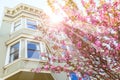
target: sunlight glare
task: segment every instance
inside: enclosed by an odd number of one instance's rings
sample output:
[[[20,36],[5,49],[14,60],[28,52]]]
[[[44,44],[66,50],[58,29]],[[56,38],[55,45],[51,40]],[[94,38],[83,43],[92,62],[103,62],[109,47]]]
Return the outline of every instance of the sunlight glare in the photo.
[[[54,14],[50,16],[50,20],[52,24],[57,24],[63,21],[64,20],[62,15],[56,15]]]

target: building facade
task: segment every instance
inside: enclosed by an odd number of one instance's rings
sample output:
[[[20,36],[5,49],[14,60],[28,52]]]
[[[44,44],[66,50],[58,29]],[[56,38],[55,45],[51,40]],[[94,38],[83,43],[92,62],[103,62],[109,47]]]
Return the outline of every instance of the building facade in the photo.
[[[42,40],[39,41],[34,39],[34,37],[36,34],[37,30],[37,26],[44,27],[41,23],[41,22],[46,15],[45,14],[42,10],[35,7],[30,6],[25,4],[20,4],[13,8],[6,8],[4,14],[4,15],[1,26],[0,33],[0,79],[5,80],[68,80],[68,79],[65,73],[56,74],[49,71],[43,71],[39,73],[32,72],[31,69],[39,67],[43,65],[46,61],[47,60],[43,57],[41,57],[40,53],[45,52],[49,52],[49,47],[47,47],[47,44]],[[39,35],[42,35],[40,32]]]

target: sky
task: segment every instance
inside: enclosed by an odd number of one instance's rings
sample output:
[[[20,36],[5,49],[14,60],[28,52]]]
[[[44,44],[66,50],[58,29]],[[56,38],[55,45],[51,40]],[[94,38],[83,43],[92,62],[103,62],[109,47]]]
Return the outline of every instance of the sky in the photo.
[[[0,0],[0,26],[1,24],[2,18],[4,14],[4,8],[6,7],[13,8],[17,5],[21,3],[29,4],[29,5],[37,7],[42,9],[46,11],[44,12],[48,12],[49,10],[48,5],[47,7],[47,2],[46,1],[48,0]]]

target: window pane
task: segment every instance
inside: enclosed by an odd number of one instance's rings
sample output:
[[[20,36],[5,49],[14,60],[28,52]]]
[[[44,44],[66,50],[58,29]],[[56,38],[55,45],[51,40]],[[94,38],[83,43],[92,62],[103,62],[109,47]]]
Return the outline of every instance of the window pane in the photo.
[[[27,46],[28,44],[28,49],[36,50],[40,50],[39,43],[29,42],[28,42]]]
[[[21,21],[20,20],[14,23],[14,31],[21,29]]]
[[[71,80],[78,80],[78,78],[76,74],[77,73],[71,72],[70,75]]]
[[[27,46],[27,50],[28,58],[33,58],[40,59],[40,48],[39,43],[32,42],[28,42]]]
[[[28,50],[28,58],[34,58],[39,59],[40,57],[40,52],[38,51],[39,52],[36,51]]]
[[[28,18],[27,23],[28,24],[36,25],[36,21],[30,20]]]
[[[31,29],[35,29],[33,30],[37,29],[36,25],[32,25],[28,24],[27,27]]]
[[[19,53],[17,51],[16,53],[10,54],[10,62],[14,61],[14,60],[18,59],[18,55]]]
[[[11,62],[17,59],[18,59],[19,55],[19,43],[16,44],[12,46],[11,45],[10,51],[10,55],[9,62]]]
[[[20,30],[21,29],[21,25],[16,25],[18,26],[14,26],[14,31]]]
[[[27,28],[34,29],[34,30],[38,28],[37,27],[36,21],[31,20],[27,20]]]
[[[19,50],[19,43],[16,44],[12,46],[11,47],[11,53],[15,52],[15,51]]]
[[[13,62],[14,55],[10,55],[10,59],[9,62]]]

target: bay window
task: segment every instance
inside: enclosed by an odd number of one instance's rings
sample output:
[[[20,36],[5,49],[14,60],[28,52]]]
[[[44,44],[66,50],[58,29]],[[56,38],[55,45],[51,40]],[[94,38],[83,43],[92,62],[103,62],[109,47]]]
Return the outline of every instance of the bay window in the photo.
[[[26,41],[26,45],[26,47],[23,43],[25,42],[23,39],[21,42],[21,40],[17,42],[16,42],[13,44],[8,45],[8,55],[6,57],[6,64],[10,63],[18,59],[18,58],[22,58],[20,57],[25,58],[35,59],[42,60],[46,60],[46,58],[42,56],[41,57],[41,53],[46,53],[47,55],[45,43],[44,42],[40,42],[29,40]],[[22,47],[22,46],[25,48],[24,50]],[[25,56],[26,54],[26,58]]]
[[[35,30],[37,29],[37,21],[32,19],[30,19],[24,18],[26,19],[22,18],[20,19],[19,19],[15,21],[14,21],[12,26],[13,26],[11,31],[13,31],[11,32],[17,31],[23,28],[25,28]]]

